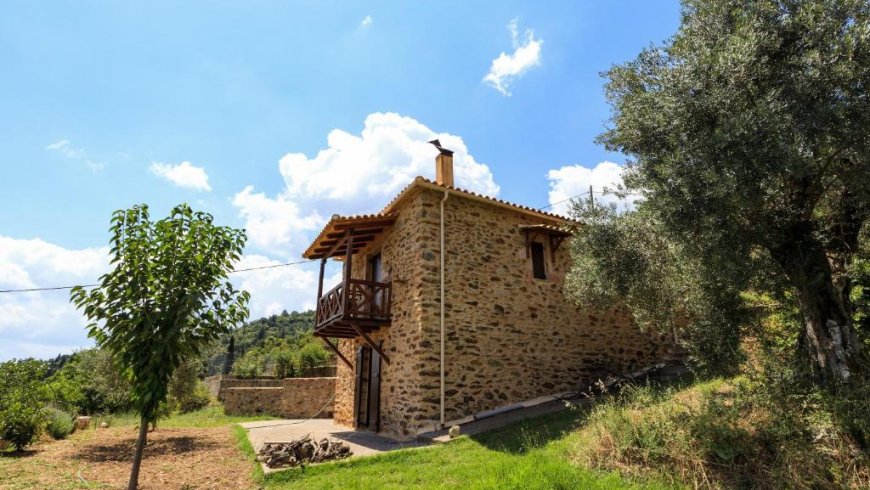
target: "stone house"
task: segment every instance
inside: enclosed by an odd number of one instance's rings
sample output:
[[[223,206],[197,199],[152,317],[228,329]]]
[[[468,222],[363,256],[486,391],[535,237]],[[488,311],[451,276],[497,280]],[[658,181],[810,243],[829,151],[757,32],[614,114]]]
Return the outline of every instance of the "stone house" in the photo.
[[[652,365],[672,352],[673,337],[637,330],[624,306],[604,311],[581,311],[563,295],[563,282],[570,265],[568,239],[577,223],[558,215],[476,194],[453,186],[453,153],[439,147],[435,182],[418,177],[378,214],[333,217],[303,255],[321,261],[315,332],[339,356],[334,406],[334,420],[342,425],[384,433],[403,439],[522,403],[529,403],[581,388],[605,373],[627,372]],[[344,262],[343,281],[329,292],[323,292],[324,265],[331,257]]]

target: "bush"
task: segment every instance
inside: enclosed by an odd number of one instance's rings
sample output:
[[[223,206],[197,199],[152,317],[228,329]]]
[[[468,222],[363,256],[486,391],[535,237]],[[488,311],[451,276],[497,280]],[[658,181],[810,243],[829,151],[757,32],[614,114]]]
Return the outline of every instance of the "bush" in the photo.
[[[276,353],[274,357],[274,375],[278,378],[286,378],[293,377],[296,371],[295,366],[297,363],[294,358],[293,353],[288,350],[283,350]]]
[[[743,377],[726,381],[716,380],[681,390],[644,387],[627,389],[621,395],[602,402],[592,411],[581,434],[581,443],[575,447],[574,456],[590,466],[639,476],[663,479],[697,488],[866,488],[870,482],[870,468],[867,456],[839,425],[824,404],[794,393],[774,401],[764,399],[766,391]]]
[[[193,359],[184,362],[177,368],[170,381],[168,391],[167,410],[172,411],[188,412],[197,410],[206,406],[211,402],[211,397],[206,386],[199,377],[203,370],[204,364],[201,359]]]
[[[0,439],[18,450],[30,444],[38,438],[46,422],[46,413],[44,407],[47,395],[43,385],[46,369],[45,363],[31,359],[26,360],[13,360],[0,363]]]
[[[237,376],[247,378],[268,375],[280,378],[302,376],[306,369],[328,365],[333,361],[333,354],[326,349],[323,345],[310,334],[305,334],[291,339],[267,338],[262,345],[249,350],[236,360],[233,366],[232,373]]]
[[[69,361],[47,381],[52,393],[52,404],[66,411],[87,415],[127,411],[133,408],[129,382],[123,374],[112,361],[110,353],[97,347],[76,352]]]
[[[47,410],[47,414],[48,422],[45,430],[56,440],[64,439],[70,435],[74,428],[73,416],[64,411],[50,406]]]

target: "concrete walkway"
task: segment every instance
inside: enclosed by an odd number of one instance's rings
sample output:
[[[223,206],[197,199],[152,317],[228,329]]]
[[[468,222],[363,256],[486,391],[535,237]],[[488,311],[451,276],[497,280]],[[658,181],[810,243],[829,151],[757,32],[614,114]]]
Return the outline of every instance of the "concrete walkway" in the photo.
[[[241,426],[247,430],[249,439],[256,452],[266,443],[273,442],[289,442],[307,435],[314,439],[328,438],[345,442],[350,446],[353,457],[373,455],[392,450],[407,448],[426,446],[427,442],[417,441],[400,441],[375,433],[353,429],[335,424],[332,419],[321,419],[299,420],[286,419],[280,420],[263,421],[242,423]],[[272,471],[264,466],[265,471]]]

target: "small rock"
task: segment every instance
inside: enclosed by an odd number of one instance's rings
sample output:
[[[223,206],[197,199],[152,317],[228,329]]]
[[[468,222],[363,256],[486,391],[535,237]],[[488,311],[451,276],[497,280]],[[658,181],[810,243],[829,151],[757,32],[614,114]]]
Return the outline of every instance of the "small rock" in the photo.
[[[461,433],[461,429],[458,425],[454,425],[449,428],[448,434],[451,439],[458,437]]]
[[[109,427],[109,424],[107,422],[103,422],[100,424],[100,428],[103,429],[105,429]]]

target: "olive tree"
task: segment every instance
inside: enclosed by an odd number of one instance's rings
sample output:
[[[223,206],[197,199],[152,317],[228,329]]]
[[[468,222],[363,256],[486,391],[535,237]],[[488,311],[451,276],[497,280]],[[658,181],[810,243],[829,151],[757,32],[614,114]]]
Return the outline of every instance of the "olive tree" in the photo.
[[[646,195],[646,206],[704,267],[718,268],[725,274],[758,266],[759,260],[769,260],[771,276],[781,280],[798,301],[804,322],[796,350],[815,379],[828,385],[867,377],[867,348],[853,324],[849,267],[870,207],[870,5],[866,0],[684,0],[680,30],[663,45],[646,48],[636,59],[610,69],[605,91],[614,111],[609,129],[598,138],[608,149],[629,155],[625,185]]]
[[[672,335],[689,351],[692,368],[710,374],[730,374],[736,371],[743,357],[739,346],[741,325],[749,317],[741,299],[740,278],[727,276],[704,267],[701,260],[687,251],[684,245],[667,234],[659,220],[640,202],[635,209],[619,212],[614,204],[601,204],[589,199],[572,202],[571,214],[584,225],[577,229],[571,242],[572,266],[566,278],[565,293],[582,307],[605,308],[621,302],[632,311],[635,322],[642,330],[651,329],[663,335]]]
[[[167,218],[155,222],[150,219],[147,206],[141,205],[114,213],[111,222],[111,271],[100,278],[98,286],[92,289],[78,287],[72,290],[71,299],[90,321],[87,328],[100,347],[110,352],[115,362],[130,380],[135,407],[140,417],[139,435],[128,488],[137,489],[139,469],[146,441],[148,424],[156,421],[161,403],[166,401],[169,381],[177,367],[187,359],[200,355],[201,349],[210,344],[231,327],[243,322],[247,316],[248,293],[235,290],[226,277],[242,252],[246,237],[244,231],[215,225],[210,214],[195,211],[183,204],[174,208]]]

